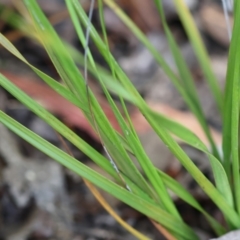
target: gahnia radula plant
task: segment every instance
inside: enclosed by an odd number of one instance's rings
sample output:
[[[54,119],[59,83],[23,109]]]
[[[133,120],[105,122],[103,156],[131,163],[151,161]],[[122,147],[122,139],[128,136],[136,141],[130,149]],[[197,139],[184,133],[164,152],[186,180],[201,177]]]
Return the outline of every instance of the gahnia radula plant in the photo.
[[[21,137],[50,157],[76,173],[88,182],[86,183],[95,185],[147,216],[171,239],[193,240],[198,238],[195,232],[184,222],[175,205],[169,190],[181,199],[202,213],[218,237],[228,231],[240,228],[240,187],[239,164],[239,106],[240,52],[239,44],[240,40],[240,2],[236,0],[233,4],[234,25],[232,31],[229,24],[229,35],[231,39],[225,89],[223,93],[210,67],[208,55],[192,17],[183,0],[174,0],[177,11],[200,64],[204,76],[215,100],[222,119],[222,127],[223,141],[221,149],[216,146],[202,109],[191,73],[185,61],[166,21],[161,0],[153,0],[157,9],[174,60],[177,68],[177,75],[140,30],[116,4],[114,0],[98,0],[98,9],[102,32],[99,34],[91,23],[91,12],[87,15],[78,0],[65,0],[71,19],[81,43],[85,48],[85,55],[83,56],[60,39],[35,0],[23,0],[29,15],[26,21],[18,15],[19,21],[12,21],[11,24],[39,42],[44,47],[61,78],[62,84],[30,64],[8,39],[0,33],[0,44],[26,64],[46,83],[57,92],[80,109],[91,124],[97,134],[104,149],[107,157],[103,156],[56,118],[49,112],[19,89],[0,73],[0,85],[47,123],[58,133],[74,145],[111,176],[111,180],[91,169],[75,159],[69,154],[56,147],[20,124],[0,110],[0,122]],[[172,82],[201,126],[208,140],[210,148],[203,143],[195,134],[185,127],[152,110],[144,100],[115,60],[109,49],[104,21],[103,8],[104,3],[113,10],[121,20],[147,48]],[[175,180],[154,166],[144,149],[133,126],[126,105],[126,101],[136,106],[159,137],[202,189],[221,211],[227,224],[223,226],[212,217],[205,210],[189,192]],[[88,71],[96,77],[115,116],[121,129],[121,134],[115,130],[104,113],[96,97],[88,86],[87,75]],[[193,162],[177,142],[173,135],[207,155],[215,182],[210,181]],[[94,59],[88,47],[89,37],[93,42],[109,67],[109,71],[101,69]],[[149,239],[144,236],[121,222],[130,231],[140,239]],[[121,111],[112,98],[111,92],[119,97],[121,104]],[[85,68],[83,76],[75,63],[80,59]],[[132,155],[141,167],[141,171],[132,160]],[[226,1],[222,1],[227,19]],[[92,9],[95,1],[91,1]]]

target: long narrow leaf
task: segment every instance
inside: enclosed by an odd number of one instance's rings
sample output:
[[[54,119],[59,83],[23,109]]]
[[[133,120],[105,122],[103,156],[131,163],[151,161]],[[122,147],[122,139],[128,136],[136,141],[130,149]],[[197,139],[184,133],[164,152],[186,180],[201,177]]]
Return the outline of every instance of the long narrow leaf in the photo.
[[[99,153],[85,142],[56,118],[28,96],[20,90],[13,84],[9,81],[2,75],[0,73],[0,85],[3,87],[20,101],[37,115],[50,125],[50,126],[67,139],[91,159],[98,165],[116,179],[118,179],[117,174],[112,167],[108,160]],[[146,192],[145,194],[139,189],[134,189],[136,188],[132,182],[126,179],[129,185],[134,187],[132,189],[142,195],[143,199],[147,197]],[[151,199],[148,197],[149,201]]]
[[[211,145],[214,155],[220,160],[219,154],[216,146],[211,135],[208,125],[201,106],[194,82],[194,80],[189,69],[185,60],[183,57],[181,52],[167,24],[161,0],[155,0],[155,3],[159,12],[161,19],[168,41],[171,50],[177,67],[180,75],[180,81],[181,81],[185,91],[193,103],[192,107],[191,109],[201,125]]]
[[[202,126],[205,132],[207,137],[211,143],[212,149],[216,157],[219,159],[219,155],[217,149],[210,133],[205,119],[199,103],[196,96],[198,95],[194,93],[193,83],[189,84],[188,78],[191,77],[189,72],[186,67],[183,60],[181,58],[181,53],[177,48],[173,38],[170,34],[169,30],[166,29],[167,36],[170,41],[170,45],[178,67],[180,70],[181,77],[184,79],[181,84],[181,79],[176,75],[168,65],[164,59],[147,38],[130,19],[117,5],[113,0],[104,0],[109,7],[113,9],[113,10],[124,23],[146,47],[150,51],[152,55],[165,72],[181,95],[186,103],[190,109],[195,115]],[[156,0],[157,3],[160,0]]]
[[[182,0],[174,0],[175,4],[176,7],[182,22],[190,40],[200,64],[203,70],[203,72],[209,85],[216,102],[220,112],[221,116],[223,116],[223,104],[222,93],[216,78],[210,66],[211,66],[210,63],[207,52],[201,38],[193,19],[187,7],[185,2]]]
[[[197,239],[196,235],[190,228],[180,221],[164,211],[160,208],[140,198],[136,195],[128,191],[111,181],[107,179],[62,151],[21,125],[1,111],[0,112],[0,122],[1,122],[18,135],[43,152],[64,166],[75,172],[79,175],[121,200],[136,209],[142,212],[151,218],[160,223],[165,227],[169,229],[173,232],[187,240],[192,240]]]
[[[195,165],[189,158],[179,145],[172,138],[165,130],[161,128],[155,120],[155,119],[151,117],[152,116],[146,114],[145,116],[155,131],[163,141],[166,145],[176,157],[192,176],[196,181],[199,185],[207,194],[212,200],[221,210],[224,214],[227,219],[237,228],[240,224],[240,218],[233,208],[232,209],[231,205],[222,195],[212,184]]]
[[[233,199],[231,189],[228,178],[224,169],[222,165],[218,159],[214,156],[200,140],[198,137],[189,130],[181,125],[175,122],[168,119],[160,114],[153,111],[147,105],[146,108],[143,104],[138,106],[143,112],[144,116],[149,117],[153,120],[154,124],[160,126],[181,139],[190,145],[198,149],[206,154],[209,158],[211,164],[214,177],[218,191],[221,193],[223,198],[228,202],[229,206],[233,207]],[[118,84],[111,82],[115,93],[117,93],[117,89],[119,89]],[[108,85],[108,80],[105,79],[104,81],[107,87]],[[134,146],[129,143],[132,151]],[[125,96],[120,94],[123,98]],[[134,150],[132,154],[135,154]],[[128,95],[127,93],[124,95]]]
[[[64,45],[61,41],[35,1],[25,0],[24,1],[27,7],[32,16],[38,35],[45,47],[53,62],[53,63],[66,84],[83,105],[89,106],[87,93],[84,79],[75,65]],[[114,130],[108,120],[91,91],[89,91],[89,95],[91,103],[92,110],[95,116],[95,120],[99,130],[99,133],[108,151],[116,163],[118,168],[137,184],[151,194],[151,192],[145,180],[131,160],[122,145]],[[93,120],[91,116],[85,115],[94,126]]]
[[[172,178],[165,173],[159,170],[159,174],[160,174],[164,182],[168,188],[174,192],[177,196],[190,205],[201,212],[207,219],[213,228],[215,232],[219,235],[223,235],[226,231],[215,219],[206,212],[194,198],[182,185]]]
[[[224,141],[225,159],[227,166],[231,165],[230,164],[229,152],[231,148],[232,161],[233,186],[235,197],[235,201],[236,209],[240,215],[240,187],[239,158],[239,106],[240,94],[239,90],[240,78],[240,50],[238,46],[240,39],[240,22],[239,24],[240,6],[239,1],[235,1],[234,9],[234,22],[232,38],[230,46],[229,55],[229,60],[227,72],[227,83],[225,95],[226,99],[224,125]],[[228,142],[230,136],[230,145]],[[226,115],[229,113],[231,115]]]
[[[126,123],[117,107],[105,86],[101,76],[98,75],[96,67],[92,57],[90,51],[88,51],[89,60],[97,75],[102,87],[105,94],[116,117],[123,132],[125,137],[134,153],[136,158],[139,162],[143,170],[156,192],[159,198],[167,210],[176,216],[180,219],[181,218],[177,211],[175,206],[172,201],[167,190],[164,185],[153,164],[146,154],[141,145],[139,140],[137,139],[135,134],[131,130]],[[85,45],[86,41],[79,23],[77,20],[77,16],[74,10],[74,6],[72,5],[71,0],[67,0],[67,5],[71,14],[74,24],[79,36],[82,45]],[[121,88],[118,87],[118,94],[122,97],[120,90]],[[114,67],[111,63],[111,69],[114,75]],[[107,51],[105,52],[109,52],[109,48],[106,42]],[[129,97],[129,94],[124,95]]]
[[[177,123],[167,119],[167,118],[151,110],[149,112],[148,110],[148,115],[152,117],[153,120],[154,118],[155,123],[160,125],[173,134],[192,146],[207,154],[211,164],[213,173],[217,188],[222,195],[227,201],[229,205],[233,207],[233,199],[231,189],[228,178],[224,169],[222,165],[218,159],[213,155],[200,140],[198,137],[186,128]]]

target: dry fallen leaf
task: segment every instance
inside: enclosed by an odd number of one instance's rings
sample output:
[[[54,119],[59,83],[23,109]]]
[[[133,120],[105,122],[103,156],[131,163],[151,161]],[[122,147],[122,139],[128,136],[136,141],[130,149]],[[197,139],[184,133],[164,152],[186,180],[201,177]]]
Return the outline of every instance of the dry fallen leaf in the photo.
[[[204,4],[200,10],[199,14],[202,27],[214,40],[227,47],[229,46],[229,39],[227,30],[227,26],[224,14],[222,9],[218,4],[214,3],[210,4]],[[231,26],[233,26],[233,17],[229,15],[229,18]]]
[[[120,7],[124,10],[142,31],[146,32],[150,32],[160,28],[161,25],[160,22],[159,16],[155,5],[152,1],[146,0],[118,0],[118,3]]]
[[[148,104],[151,108],[157,112],[162,114],[170,119],[179,123],[187,128],[193,132],[200,138],[202,142],[209,146],[208,141],[200,125],[194,116],[194,115],[189,112],[184,112],[173,108],[165,104],[153,102],[148,102]],[[148,131],[149,127],[147,122],[146,120],[140,112],[136,111],[131,115],[131,118],[138,133],[144,132]],[[214,129],[210,129],[214,140],[217,145],[220,146],[222,141],[221,134],[214,130]]]

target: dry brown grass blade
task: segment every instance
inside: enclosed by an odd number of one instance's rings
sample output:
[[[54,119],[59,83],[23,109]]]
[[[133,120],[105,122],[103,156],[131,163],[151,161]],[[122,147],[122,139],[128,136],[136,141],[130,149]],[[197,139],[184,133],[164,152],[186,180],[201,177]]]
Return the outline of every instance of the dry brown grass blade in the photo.
[[[92,193],[98,201],[111,216],[120,224],[133,235],[139,239],[142,240],[149,240],[149,238],[145,236],[132,227],[119,217],[116,213],[111,207],[105,200],[100,193],[96,188],[96,187],[89,182],[85,180],[84,181],[85,183],[88,187]]]
[[[178,240],[173,236],[162,226],[154,221],[150,219],[150,220],[155,227],[156,227],[158,231],[162,233],[166,238],[168,240]]]
[[[118,223],[124,228],[137,238],[141,240],[149,240],[149,238],[148,238],[142,234],[132,227],[118,216],[118,215],[113,209],[107,202],[101,194],[94,185],[90,182],[84,179],[83,180],[84,182],[88,188],[102,206]],[[61,135],[56,132],[57,135],[62,144],[66,151],[69,155],[73,156],[72,152],[71,151],[65,141]]]

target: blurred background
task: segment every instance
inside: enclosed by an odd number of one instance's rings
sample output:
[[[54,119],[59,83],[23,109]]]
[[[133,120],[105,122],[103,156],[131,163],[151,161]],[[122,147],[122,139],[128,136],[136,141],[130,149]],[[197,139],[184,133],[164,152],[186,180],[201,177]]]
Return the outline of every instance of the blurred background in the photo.
[[[85,185],[82,179],[58,164],[0,125],[0,240],[66,240],[135,239],[112,218],[100,205]],[[170,81],[145,47],[138,41],[127,27],[122,23],[111,9],[104,7],[104,13],[110,49],[115,57],[143,97],[158,111],[190,128],[199,136],[203,135],[195,120],[188,110],[184,102]],[[0,46],[0,72],[6,76],[24,91],[42,104],[97,150],[103,152],[102,146],[93,133],[91,128],[79,110],[50,89],[23,63]],[[195,19],[210,57],[210,63],[221,87],[224,87],[229,41],[225,20],[220,0],[185,0]],[[197,199],[210,214],[219,221],[223,221],[221,214],[204,194],[157,137],[138,112],[133,106],[129,106],[130,115],[139,136],[148,154],[156,166],[160,168],[183,184]],[[26,17],[24,8],[20,1],[0,0],[0,30],[17,48],[31,64],[58,80],[58,75],[46,53],[34,40],[19,28],[23,27],[22,16]],[[220,119],[214,102],[175,8],[172,0],[163,0],[166,17],[171,30],[179,45],[193,76],[206,117],[214,133],[214,138],[217,144],[221,145],[221,136],[219,132],[221,125]],[[173,69],[175,69],[174,61],[171,56],[161,22],[153,1],[145,0],[116,0],[118,4],[144,33]],[[51,128],[0,87],[0,109],[53,144],[64,149],[56,133]],[[39,0],[38,2],[62,39],[74,46],[77,50],[83,53],[83,48],[80,44],[63,0]],[[102,191],[103,196],[125,221],[151,238],[159,240],[164,239],[147,218]],[[203,240],[215,236],[204,219],[198,212],[179,200],[175,199],[177,206],[185,221],[192,226]],[[196,150],[182,144],[182,146],[194,162],[199,166],[206,176],[211,177],[208,161],[204,155]],[[82,153],[69,143],[67,143],[76,158],[98,171],[102,173],[100,169],[95,165]],[[107,104],[99,85],[91,75],[89,80],[90,86],[102,102],[107,111]],[[108,68],[94,44],[90,41],[89,46],[97,62],[103,67]],[[97,4],[93,13],[93,23],[97,30],[101,33]],[[90,5],[90,0],[80,0],[87,13]],[[114,126],[116,122],[109,112],[109,118]],[[231,9],[229,9],[231,23]]]

